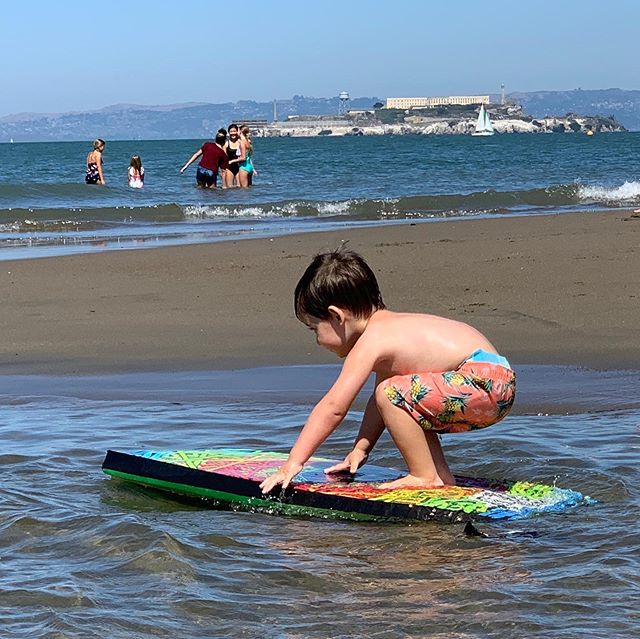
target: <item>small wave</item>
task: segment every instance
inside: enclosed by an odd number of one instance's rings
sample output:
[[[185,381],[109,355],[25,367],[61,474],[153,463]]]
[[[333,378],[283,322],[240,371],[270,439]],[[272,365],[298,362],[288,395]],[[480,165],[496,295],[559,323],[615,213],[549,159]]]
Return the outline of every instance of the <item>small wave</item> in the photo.
[[[314,201],[304,200],[271,202],[248,205],[190,205],[183,208],[185,217],[190,218],[227,220],[240,219],[299,218],[348,218],[354,221],[424,218],[486,214],[498,214],[516,210],[536,210],[578,204],[576,185],[561,185],[547,188],[523,191],[503,192],[492,190],[466,194],[422,195],[393,198],[358,198],[330,201]]]
[[[113,228],[118,225],[98,222],[90,220],[38,220],[27,219],[23,220],[15,220],[4,224],[0,223],[0,233],[7,234],[57,233],[68,234],[72,234],[90,231],[98,231]]]
[[[250,218],[251,219],[299,217],[326,217],[343,216],[353,214],[360,202],[366,201],[350,200],[340,201],[287,201],[248,205],[188,205],[183,208],[185,217],[203,219],[207,218],[226,219]]]
[[[321,216],[325,215],[332,216],[349,214],[352,207],[360,201],[357,200],[348,200],[344,201],[319,203],[318,204],[318,214]]]
[[[184,215],[181,207],[173,204],[139,207],[111,207],[99,208],[83,207],[38,209],[34,208],[15,208],[0,210],[0,232],[10,233],[15,232],[23,233],[40,231],[53,232],[96,230],[119,227],[129,224],[163,223],[184,221]]]
[[[640,202],[640,182],[636,181],[626,181],[621,185],[616,187],[594,186],[589,186],[583,185],[578,188],[578,195],[581,200],[599,202],[614,205],[618,203],[623,204],[630,204]]]
[[[514,212],[521,213],[533,213],[570,207],[617,206],[640,202],[640,182],[626,182],[617,188],[576,184],[553,185],[545,188],[514,191],[489,190],[467,193],[418,195],[388,198],[354,198],[339,200],[288,200],[265,202],[188,204],[180,205],[171,203],[137,207],[127,206],[37,209],[33,208],[17,208],[0,210],[0,233],[24,233],[36,231],[55,232],[75,232],[142,225],[155,225],[198,220],[220,223],[239,221],[290,219],[330,221],[337,218],[355,222],[387,220],[423,219],[460,216],[497,215]]]
[[[270,205],[262,206],[258,205],[254,206],[234,206],[190,205],[183,208],[183,213],[186,218],[192,218],[207,219],[211,218],[218,219],[251,218],[259,218],[280,217],[287,213],[286,209]],[[296,214],[292,210],[291,214]]]

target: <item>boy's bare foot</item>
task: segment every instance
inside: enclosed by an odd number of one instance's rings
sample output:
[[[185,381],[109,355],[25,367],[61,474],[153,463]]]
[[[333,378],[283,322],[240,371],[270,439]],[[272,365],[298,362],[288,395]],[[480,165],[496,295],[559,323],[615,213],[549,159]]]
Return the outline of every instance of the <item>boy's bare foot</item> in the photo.
[[[436,475],[434,478],[422,478],[411,475],[407,475],[396,480],[389,482],[382,483],[377,487],[384,489],[418,488],[428,489],[433,488],[440,488],[446,486],[451,486],[455,485],[455,480],[452,475],[450,481],[446,482]]]

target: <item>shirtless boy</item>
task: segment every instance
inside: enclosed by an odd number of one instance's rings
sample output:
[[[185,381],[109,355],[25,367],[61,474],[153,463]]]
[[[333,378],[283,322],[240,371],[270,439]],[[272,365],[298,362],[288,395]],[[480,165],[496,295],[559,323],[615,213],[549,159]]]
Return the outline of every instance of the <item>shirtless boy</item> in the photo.
[[[294,297],[296,316],[315,333],[317,343],[345,360],[342,369],[335,383],[313,409],[283,466],[260,484],[264,494],[280,484],[285,488],[319,447],[340,424],[371,373],[375,373],[375,389],[367,404],[354,447],[343,461],[327,469],[327,473],[346,472],[355,473],[365,462],[386,426],[407,465],[408,475],[381,486],[388,488],[413,487],[428,488],[456,484],[445,458],[437,434],[474,430],[487,427],[502,419],[509,412],[515,397],[515,373],[486,337],[468,324],[432,315],[394,312],[386,309],[374,274],[362,257],[351,251],[339,250],[316,256],[297,284]]]

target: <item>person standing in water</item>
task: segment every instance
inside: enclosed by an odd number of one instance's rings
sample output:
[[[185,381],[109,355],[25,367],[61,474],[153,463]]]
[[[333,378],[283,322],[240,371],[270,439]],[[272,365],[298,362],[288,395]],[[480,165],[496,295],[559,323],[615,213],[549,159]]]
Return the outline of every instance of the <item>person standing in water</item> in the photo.
[[[144,182],[144,168],[140,156],[134,155],[131,159],[128,174],[128,183],[129,187],[138,189],[143,188]]]
[[[96,139],[93,143],[93,149],[88,154],[86,158],[86,167],[85,184],[97,184],[102,185],[106,184],[103,171],[103,159],[102,155],[106,145],[105,141],[101,139]]]
[[[240,157],[241,152],[240,145],[239,130],[237,124],[229,124],[228,131],[229,138],[225,144],[224,149],[227,154],[229,165],[228,169],[223,173],[223,183],[225,188],[230,188],[235,186],[239,186],[237,177],[240,169]]]
[[[201,188],[216,188],[218,172],[221,167],[225,171],[228,167],[228,159],[223,147],[226,142],[226,135],[219,131],[214,142],[209,141],[204,143],[202,147],[197,151],[193,155],[185,165],[180,170],[181,174],[197,159],[201,157],[198,167],[196,175],[197,186]]]
[[[239,168],[238,177],[239,187],[246,188],[252,185],[253,174],[258,175],[252,161],[253,149],[249,127],[245,125],[240,130],[240,154],[238,157]]]

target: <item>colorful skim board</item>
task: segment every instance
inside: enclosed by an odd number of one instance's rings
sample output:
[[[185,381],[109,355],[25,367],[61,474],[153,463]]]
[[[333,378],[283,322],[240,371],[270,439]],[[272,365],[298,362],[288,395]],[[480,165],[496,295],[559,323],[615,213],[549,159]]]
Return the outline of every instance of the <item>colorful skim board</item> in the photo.
[[[592,500],[575,491],[529,481],[502,481],[456,476],[457,486],[432,489],[381,489],[377,484],[395,479],[402,475],[401,471],[372,465],[363,466],[355,476],[347,475],[328,476],[322,471],[336,461],[313,457],[285,492],[276,487],[270,495],[263,495],[259,487],[260,482],[279,468],[287,457],[280,453],[238,449],[206,449],[201,450],[140,451],[126,452],[108,451],[102,466],[104,472],[113,477],[187,497],[199,498],[241,509],[273,513],[356,520],[432,520],[450,522],[517,520],[545,513],[561,512]]]

